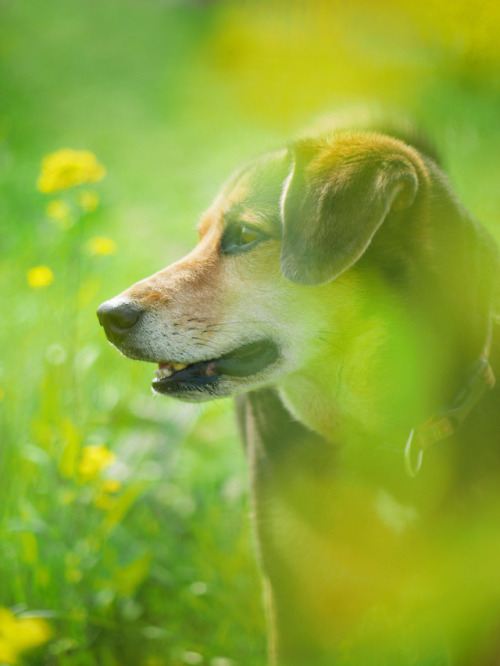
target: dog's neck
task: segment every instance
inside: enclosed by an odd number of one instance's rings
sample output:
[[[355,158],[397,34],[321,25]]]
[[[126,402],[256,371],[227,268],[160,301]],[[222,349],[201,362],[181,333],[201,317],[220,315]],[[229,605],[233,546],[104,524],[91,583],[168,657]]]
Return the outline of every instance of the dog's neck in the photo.
[[[301,369],[283,379],[278,388],[283,402],[292,415],[312,430],[330,441],[345,444],[351,437],[369,442],[383,442],[388,445],[402,446],[411,429],[427,420],[430,416],[447,405],[461,387],[462,377],[466,379],[470,364],[476,357],[466,358],[450,333],[449,339],[441,326],[434,327],[424,320],[421,309],[413,301],[405,311],[385,293],[382,298],[379,291],[370,290],[365,294],[369,307],[361,307],[355,319],[350,320],[343,331],[338,321],[330,329],[337,331],[328,337],[323,336],[316,343],[317,354]]]
[[[382,387],[372,377],[386,336],[381,322],[373,322],[373,326],[360,336],[338,355],[332,358],[331,349],[327,350],[329,354],[322,357],[315,363],[308,364],[306,368],[287,377],[280,385],[280,394],[285,405],[293,416],[312,430],[330,441],[338,441],[346,423],[370,424],[371,428],[378,429],[381,424],[383,408],[381,404]]]

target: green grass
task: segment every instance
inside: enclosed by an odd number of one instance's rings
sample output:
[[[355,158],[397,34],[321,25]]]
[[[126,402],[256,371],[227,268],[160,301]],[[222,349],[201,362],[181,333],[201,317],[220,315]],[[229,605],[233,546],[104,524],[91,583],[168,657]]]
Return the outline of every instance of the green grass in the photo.
[[[445,46],[396,32],[389,41],[345,11],[338,14],[344,42],[332,44],[312,13],[303,22],[279,3],[255,9],[248,3],[177,3],[123,0],[76,1],[7,0],[0,5],[0,36],[3,70],[0,80],[0,286],[2,297],[0,392],[0,605],[23,617],[31,613],[47,618],[53,630],[52,639],[25,657],[25,663],[70,666],[167,666],[195,662],[223,666],[222,657],[242,666],[264,664],[265,635],[259,576],[253,554],[246,469],[229,400],[198,408],[150,396],[151,366],[124,360],[107,344],[95,316],[96,305],[184,254],[196,240],[195,221],[229,173],[244,159],[281,144],[310,117],[339,105],[373,99],[412,112],[437,141],[460,197],[496,234],[500,228],[500,140],[498,83],[488,65],[478,65],[471,80],[471,64]],[[43,213],[49,198],[34,187],[43,155],[65,146],[94,151],[109,173],[96,187],[102,199],[98,210],[70,231],[61,231]],[[84,447],[98,444],[115,452],[116,462],[104,472],[123,484],[109,506],[99,505],[98,481],[83,481],[77,470]],[[28,287],[26,271],[42,263],[54,270],[54,283],[38,290]],[[88,255],[85,243],[92,236],[111,237],[119,251],[110,257]]]

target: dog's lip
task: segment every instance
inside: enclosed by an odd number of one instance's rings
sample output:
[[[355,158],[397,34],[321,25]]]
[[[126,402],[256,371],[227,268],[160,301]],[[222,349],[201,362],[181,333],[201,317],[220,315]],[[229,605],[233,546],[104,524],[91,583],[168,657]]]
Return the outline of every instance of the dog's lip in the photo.
[[[277,345],[269,339],[265,339],[246,343],[219,357],[187,364],[162,361],[159,365],[159,375],[152,383],[153,388],[160,391],[174,389],[175,385],[186,389],[189,385],[200,386],[212,384],[219,380],[221,376],[238,377],[242,378],[256,374],[278,359],[279,353]],[[164,376],[160,376],[165,369],[169,373]],[[174,366],[180,366],[177,370]]]

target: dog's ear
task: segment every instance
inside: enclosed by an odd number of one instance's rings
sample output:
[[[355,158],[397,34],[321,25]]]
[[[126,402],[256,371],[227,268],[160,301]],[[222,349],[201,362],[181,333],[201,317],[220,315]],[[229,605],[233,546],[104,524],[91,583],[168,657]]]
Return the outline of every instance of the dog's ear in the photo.
[[[281,267],[284,277],[296,283],[307,285],[327,283],[341,274],[359,259],[368,247],[374,235],[390,212],[407,208],[412,204],[418,189],[417,169],[404,145],[397,141],[384,137],[349,136],[322,142],[303,140],[292,146],[293,166],[282,197],[283,237],[281,255]]]

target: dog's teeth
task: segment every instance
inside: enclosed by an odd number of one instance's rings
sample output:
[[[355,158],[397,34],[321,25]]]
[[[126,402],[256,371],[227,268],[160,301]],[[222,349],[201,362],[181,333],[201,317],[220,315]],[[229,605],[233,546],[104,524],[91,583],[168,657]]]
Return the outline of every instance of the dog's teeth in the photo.
[[[169,377],[173,375],[174,373],[187,367],[188,364],[178,363],[163,362],[159,364],[159,368],[155,370],[155,375],[157,379],[161,379]]]
[[[156,378],[161,379],[166,377],[170,377],[173,373],[173,370],[172,370],[168,368],[160,368],[155,370],[155,374]]]

